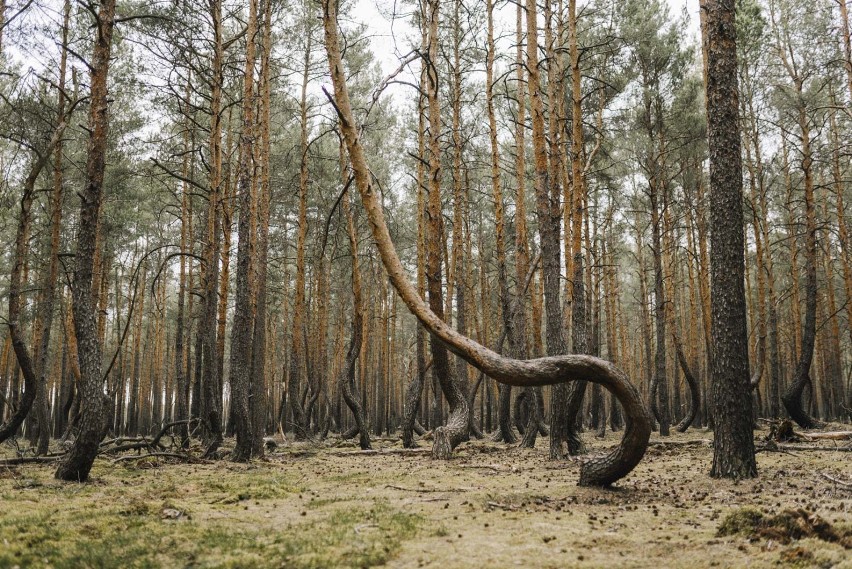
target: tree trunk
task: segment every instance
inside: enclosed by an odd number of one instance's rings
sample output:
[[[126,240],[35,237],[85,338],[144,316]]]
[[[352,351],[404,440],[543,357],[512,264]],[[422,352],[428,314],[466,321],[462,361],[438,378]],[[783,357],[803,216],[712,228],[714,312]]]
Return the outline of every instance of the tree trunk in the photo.
[[[624,407],[628,420],[625,436],[618,448],[606,456],[588,461],[582,467],[580,485],[608,485],[628,474],[643,457],[650,434],[650,422],[640,396],[625,374],[607,362],[591,356],[574,355],[550,357],[524,361],[505,358],[453,330],[425,303],[409,280],[392,243],[378,195],[374,187],[359,136],[359,128],[354,119],[345,79],[337,28],[336,4],[328,0],[324,0],[322,5],[326,47],[334,90],[335,103],[340,115],[341,128],[350,158],[357,187],[371,224],[373,235],[386,270],[394,286],[406,305],[433,335],[469,363],[499,381],[523,386],[542,385],[574,380],[586,380],[600,383],[616,394]]]
[[[307,231],[307,193],[309,180],[308,161],[308,138],[307,89],[311,59],[312,35],[309,28],[306,31],[306,41],[301,98],[301,133],[300,154],[299,203],[296,254],[296,276],[293,315],[290,373],[288,391],[292,413],[292,425],[297,440],[304,440],[307,435],[307,419],[300,395],[304,374],[306,353],[304,348],[305,344],[306,311],[305,290],[305,243]]]
[[[263,6],[261,67],[260,80],[260,193],[257,210],[257,259],[255,265],[255,283],[256,303],[254,325],[250,389],[252,424],[252,455],[256,457],[263,456],[268,400],[266,349],[267,339],[267,273],[271,198],[270,167],[270,109],[271,97],[270,74],[272,11],[271,0],[265,0]]]
[[[213,456],[222,441],[221,381],[218,361],[217,322],[220,236],[219,212],[221,204],[222,170],[221,126],[223,71],[222,0],[211,0],[210,9],[213,28],[212,87],[210,107],[211,117],[209,149],[210,153],[209,187],[204,232],[203,275],[201,281],[203,289],[203,300],[198,330],[200,351],[196,349],[196,381],[200,386],[199,395],[205,448],[205,456]]]
[[[246,37],[246,53],[243,89],[242,131],[240,137],[238,187],[240,206],[238,229],[238,239],[235,305],[231,338],[230,377],[233,417],[236,444],[231,456],[233,461],[244,462],[251,458],[255,447],[250,400],[250,389],[254,322],[252,306],[256,290],[252,281],[253,261],[256,253],[254,240],[256,198],[254,192],[254,180],[256,168],[254,161],[255,127],[254,74],[256,54],[257,16],[257,0],[250,0]]]
[[[511,302],[506,264],[505,221],[499,158],[499,148],[493,96],[493,71],[496,48],[494,40],[493,11],[493,0],[487,0],[488,32],[486,62],[486,100],[489,125],[489,138],[491,154],[491,181],[495,212],[495,242],[497,266],[497,275],[503,330],[515,357],[524,358],[517,350],[520,342],[516,339],[510,306]],[[498,429],[495,440],[512,443],[517,441],[511,423],[511,388],[507,386],[499,386]],[[518,152],[519,160],[523,166],[523,147]],[[518,170],[517,175],[520,181],[523,177],[523,170]],[[519,16],[521,9],[518,5]]]
[[[50,416],[47,382],[48,369],[50,365],[49,350],[59,272],[59,250],[62,213],[62,181],[63,145],[61,136],[55,140],[54,179],[51,201],[51,212],[50,223],[51,233],[48,269],[39,301],[39,313],[36,328],[40,330],[40,344],[37,348],[36,359],[37,390],[35,403],[36,421],[38,428],[37,455],[44,455],[48,451],[50,435]],[[66,93],[64,92],[66,80],[68,33],[70,14],[70,1],[64,2],[61,52],[60,56],[57,103],[58,124],[64,124],[66,120]]]
[[[81,412],[78,435],[66,458],[61,462],[55,474],[57,479],[69,481],[86,481],[107,428],[106,404],[101,373],[102,347],[98,337],[97,313],[92,294],[94,260],[98,235],[104,175],[106,166],[107,136],[109,124],[108,107],[108,75],[115,15],[115,0],[103,0],[99,5],[95,23],[96,35],[90,69],[90,135],[86,169],[86,182],[81,194],[81,205],[75,259],[73,302],[74,323],[78,346],[78,355],[81,373],[80,397],[81,401]]]
[[[742,203],[742,170],[738,124],[739,113],[735,13],[735,0],[706,0],[708,74],[706,87],[710,161],[711,214],[711,301],[713,352],[711,356],[711,376],[714,415],[714,457],[711,473],[712,477],[749,478],[757,475],[752,431],[753,420],[749,380],[748,345],[744,283],[744,241]]]
[[[798,114],[802,146],[802,167],[805,189],[804,195],[806,220],[805,243],[805,315],[800,344],[801,349],[793,381],[781,397],[782,402],[793,420],[803,428],[815,428],[819,423],[812,418],[805,409],[802,401],[804,389],[811,381],[810,370],[813,358],[816,335],[817,281],[817,256],[816,227],[812,165],[813,161],[810,144],[810,126],[805,112],[804,103],[800,102]],[[794,79],[801,99],[801,81]]]
[[[338,382],[341,387],[344,399],[353,414],[359,436],[359,445],[362,450],[367,450],[372,448],[367,424],[363,407],[359,396],[355,379],[356,362],[361,352],[364,328],[361,277],[358,258],[358,243],[356,227],[350,204],[350,197],[348,193],[342,197],[342,206],[347,225],[347,231],[352,262],[353,314],[350,342]],[[341,158],[344,159],[343,148],[341,143]],[[346,169],[342,172],[346,178]]]
[[[440,147],[441,113],[439,97],[438,48],[438,28],[440,13],[440,0],[430,0],[427,4],[428,46],[428,61],[426,90],[429,118],[428,140],[429,160],[429,192],[427,208],[427,280],[430,308],[440,319],[444,318],[442,282],[442,257],[441,246],[444,236],[440,190],[441,176],[441,151]],[[459,378],[452,376],[446,346],[433,334],[430,340],[433,364],[432,370],[450,407],[450,412],[446,425],[434,428],[433,457],[441,459],[449,458],[454,448],[460,443],[468,439],[468,402]]]
[[[424,97],[421,91],[418,97],[418,158],[416,166],[417,202],[417,241],[416,245],[417,263],[417,285],[419,294],[424,297],[426,288],[426,268],[425,217],[426,200],[424,195],[426,187],[425,117]],[[403,448],[415,448],[414,429],[426,379],[425,335],[423,327],[418,325],[416,329],[416,372],[406,390],[402,431]],[[425,89],[427,63],[423,60],[421,68],[420,83],[421,89]],[[427,28],[423,26],[421,32],[421,48],[424,53],[427,48]],[[421,18],[425,18],[421,4]],[[342,146],[341,153],[346,150]]]
[[[668,399],[668,381],[666,371],[667,358],[666,353],[666,319],[667,313],[662,259],[663,255],[661,236],[661,214],[659,200],[659,189],[664,183],[659,177],[659,172],[657,176],[652,175],[649,185],[649,190],[652,224],[652,243],[654,274],[654,307],[656,342],[656,350],[654,360],[654,374],[652,382],[650,399],[652,408],[659,424],[659,431],[662,436],[668,436],[670,432],[670,423]]]

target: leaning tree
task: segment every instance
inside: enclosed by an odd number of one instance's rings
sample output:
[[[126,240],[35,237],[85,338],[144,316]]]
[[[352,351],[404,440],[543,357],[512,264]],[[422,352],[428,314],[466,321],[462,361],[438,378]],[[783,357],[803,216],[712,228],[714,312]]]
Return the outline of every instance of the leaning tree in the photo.
[[[349,156],[355,184],[361,196],[382,261],[393,285],[407,306],[434,338],[472,365],[501,383],[517,386],[532,386],[551,385],[583,380],[601,384],[615,395],[625,409],[626,429],[620,445],[607,455],[588,460],[583,464],[579,484],[587,486],[608,485],[627,475],[644,456],[651,430],[651,421],[638,391],[625,374],[608,361],[588,355],[566,355],[545,357],[529,360],[517,360],[501,356],[454,330],[431,310],[408,277],[397,254],[384,218],[380,197],[376,191],[359,134],[359,127],[354,118],[345,77],[339,41],[335,0],[322,0],[325,40],[334,92],[333,103],[339,115],[341,130]],[[442,426],[435,430],[436,445],[450,444],[449,435]]]

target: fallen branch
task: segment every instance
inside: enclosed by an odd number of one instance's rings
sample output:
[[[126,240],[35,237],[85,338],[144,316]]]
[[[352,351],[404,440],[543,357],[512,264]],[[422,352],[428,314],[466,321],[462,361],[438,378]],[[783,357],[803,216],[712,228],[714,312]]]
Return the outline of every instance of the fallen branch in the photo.
[[[128,455],[116,458],[111,461],[114,464],[120,462],[131,460],[139,460],[149,458],[172,458],[198,464],[211,464],[214,462],[212,461],[185,454],[164,452],[156,452],[143,455]]]
[[[831,476],[826,473],[820,472],[819,474],[824,478],[836,484],[846,487],[852,488],[852,482],[844,481]]]
[[[517,511],[519,508],[516,506],[508,504],[504,504],[496,502],[487,502],[486,504],[488,507],[501,509],[511,511]]]
[[[685,447],[694,446],[712,446],[712,441],[708,439],[697,439],[699,440],[679,441],[650,441],[648,444],[649,447],[674,447],[681,446]]]
[[[834,431],[834,432],[796,433],[803,437],[810,440],[832,440],[841,441],[852,440],[852,431]]]
[[[380,449],[364,450],[342,451],[328,451],[324,453],[333,456],[353,456],[374,455],[397,454],[407,455],[410,454],[427,454],[431,453],[431,449],[421,448],[416,448],[412,449]]]
[[[116,453],[134,450],[141,450],[145,449],[152,450],[158,449],[161,450],[165,450],[164,445],[154,444],[152,440],[147,440],[131,443],[129,443],[113,447],[101,448],[100,452],[105,453]]]
[[[60,456],[54,457],[20,457],[0,460],[0,467],[5,466],[11,466],[34,463],[52,463],[57,462],[64,457]]]
[[[458,492],[463,492],[471,490],[470,488],[408,488],[400,486],[394,485],[386,485],[386,488],[394,489],[407,492],[423,493],[427,493]]]
[[[852,446],[839,447],[837,446],[832,447],[815,445],[778,444],[773,445],[766,445],[756,450],[759,451],[805,451],[846,452],[852,452]]]

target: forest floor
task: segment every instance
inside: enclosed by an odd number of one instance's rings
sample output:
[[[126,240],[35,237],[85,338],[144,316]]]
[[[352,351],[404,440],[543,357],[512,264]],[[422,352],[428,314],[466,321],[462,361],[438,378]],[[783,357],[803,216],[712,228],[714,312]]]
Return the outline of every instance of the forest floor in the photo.
[[[577,487],[579,464],[547,460],[547,439],[539,439],[536,450],[526,450],[483,441],[464,444],[451,461],[435,461],[426,453],[357,454],[349,442],[331,440],[321,444],[283,443],[264,460],[242,465],[226,461],[188,464],[153,458],[115,462],[110,457],[98,458],[89,484],[61,483],[52,478],[54,465],[32,464],[0,468],[0,567],[98,568],[103,567],[264,567],[307,568],[384,566],[404,568],[507,567],[852,567],[852,549],[812,537],[786,542],[786,538],[751,534],[720,535],[723,520],[752,519],[751,507],[769,516],[800,507],[830,523],[849,547],[852,537],[852,454],[835,450],[758,453],[759,479],[736,482],[709,478],[712,432],[692,430],[662,440],[655,434],[646,457],[631,475],[609,490]],[[584,436],[594,452],[617,443],[618,432],[600,440],[588,433]],[[399,441],[379,439],[373,448],[400,448]],[[11,449],[3,446],[0,455],[11,456]]]

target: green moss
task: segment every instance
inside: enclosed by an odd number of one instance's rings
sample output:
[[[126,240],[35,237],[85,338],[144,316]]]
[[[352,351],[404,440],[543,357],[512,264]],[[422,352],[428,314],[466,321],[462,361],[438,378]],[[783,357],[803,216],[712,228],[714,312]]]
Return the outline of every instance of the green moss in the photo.
[[[848,548],[852,548],[852,540],[847,536],[842,528],[836,528],[827,521],[819,516],[803,509],[791,509],[783,511],[775,515],[765,515],[761,512],[752,508],[742,508],[729,513],[718,527],[717,536],[739,535],[748,537],[752,539],[765,539],[783,543],[810,538],[814,538],[829,542],[837,543]]]
[[[0,516],[0,567],[52,567],[58,569],[109,567],[147,568],[162,567],[291,567],[295,569],[329,567],[369,567],[386,563],[398,552],[403,542],[415,534],[421,518],[390,508],[384,501],[356,508],[321,508],[334,500],[315,504],[313,519],[307,520],[290,512],[291,522],[268,519],[279,505],[273,500],[291,495],[298,488],[270,471],[256,470],[249,475],[235,472],[207,488],[204,476],[176,472],[164,473],[161,488],[171,488],[184,498],[163,500],[161,492],[138,486],[122,484],[123,480],[110,480],[109,485],[61,485],[44,476],[40,490],[9,493],[9,507]],[[249,512],[243,504],[211,504],[209,493],[231,492],[240,484],[247,489],[242,498],[256,501]],[[162,514],[165,507],[184,513],[177,519],[168,519]]]
[[[417,516],[392,510],[387,505],[379,503],[368,510],[341,509],[336,511],[328,522],[313,523],[297,527],[300,531],[290,535],[286,533],[280,537],[283,548],[283,561],[285,566],[303,568],[346,567],[370,567],[384,564],[396,554],[404,540],[411,538],[415,533],[420,521]]]
[[[719,525],[717,535],[721,537],[725,536],[740,535],[751,535],[757,530],[763,518],[763,513],[755,508],[744,507],[733,511],[727,514]]]

